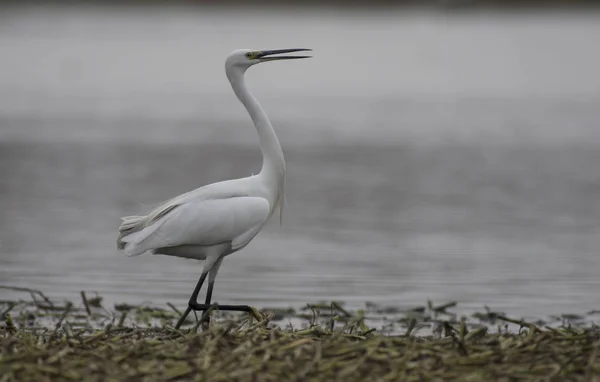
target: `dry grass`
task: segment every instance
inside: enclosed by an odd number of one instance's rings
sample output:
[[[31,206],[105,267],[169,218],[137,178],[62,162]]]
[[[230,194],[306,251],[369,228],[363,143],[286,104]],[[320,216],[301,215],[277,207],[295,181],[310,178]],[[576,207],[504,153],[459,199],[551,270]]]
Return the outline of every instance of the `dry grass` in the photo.
[[[0,381],[43,381],[47,380],[130,381],[180,380],[219,381],[488,381],[600,381],[600,330],[594,325],[570,324],[567,319],[577,321],[580,317],[563,317],[561,323],[553,327],[540,323],[536,325],[488,311],[476,319],[457,319],[445,311],[454,303],[438,307],[430,306],[401,313],[395,312],[388,321],[399,325],[392,336],[367,326],[365,312],[349,312],[337,303],[321,306],[313,306],[300,313],[290,311],[265,314],[257,311],[255,317],[242,316],[225,318],[213,323],[209,330],[201,330],[192,318],[188,329],[176,330],[171,326],[178,316],[175,307],[167,309],[120,305],[112,313],[103,309],[100,297],[89,298],[83,293],[80,308],[71,303],[57,305],[38,291],[29,291],[33,298],[27,301],[2,301],[0,307],[5,318],[0,330]],[[280,328],[272,320],[290,314],[305,325]],[[420,336],[414,334],[422,325],[430,325],[430,335]],[[496,326],[488,322],[497,320]]]

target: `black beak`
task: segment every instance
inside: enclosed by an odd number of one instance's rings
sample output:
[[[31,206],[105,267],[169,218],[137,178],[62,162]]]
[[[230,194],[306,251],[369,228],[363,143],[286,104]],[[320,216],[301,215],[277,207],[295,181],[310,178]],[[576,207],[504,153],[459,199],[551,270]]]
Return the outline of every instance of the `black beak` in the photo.
[[[262,62],[279,60],[300,59],[306,58],[310,58],[313,56],[307,56],[303,55],[299,56],[298,55],[278,56],[272,56],[278,54],[283,54],[296,52],[300,52],[313,51],[311,49],[298,48],[300,49],[290,49],[272,50],[268,50],[260,51],[256,58]]]

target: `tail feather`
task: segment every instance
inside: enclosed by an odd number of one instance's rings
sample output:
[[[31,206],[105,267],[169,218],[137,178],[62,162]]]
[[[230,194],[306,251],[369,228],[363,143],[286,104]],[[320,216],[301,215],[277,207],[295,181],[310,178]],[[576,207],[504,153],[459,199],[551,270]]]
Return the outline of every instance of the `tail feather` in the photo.
[[[119,233],[117,240],[117,248],[124,251],[129,256],[137,256],[152,248],[147,246],[147,241],[151,238],[153,233],[164,223],[164,217],[170,212],[179,206],[179,204],[173,203],[166,203],[145,216],[126,216],[121,218],[122,221],[118,229]]]
[[[121,217],[122,222],[120,226],[119,227],[119,232],[124,232],[132,229],[146,218],[145,216],[128,216],[124,217]]]
[[[136,256],[141,254],[153,248],[153,242],[155,232],[161,227],[163,222],[157,222],[153,224],[135,232],[131,232],[125,236],[121,239],[122,245],[125,252],[128,256]]]
[[[120,250],[124,250],[127,243],[124,239],[127,236],[143,228],[144,222],[147,216],[127,216],[121,218],[122,222],[118,229],[119,233],[117,240],[117,248]]]

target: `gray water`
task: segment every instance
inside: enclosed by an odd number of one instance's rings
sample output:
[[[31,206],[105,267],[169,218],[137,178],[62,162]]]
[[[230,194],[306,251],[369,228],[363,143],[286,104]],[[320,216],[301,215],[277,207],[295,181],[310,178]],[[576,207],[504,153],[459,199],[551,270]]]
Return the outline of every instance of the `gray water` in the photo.
[[[456,300],[464,312],[483,308],[483,304],[518,315],[539,317],[566,312],[582,312],[599,307],[600,131],[600,13],[445,13],[428,9],[376,12],[315,9],[243,10],[173,8],[15,7],[0,10],[0,284],[37,288],[57,298],[76,298],[79,290],[96,291],[109,302],[185,303],[202,268],[201,262],[157,256],[125,257],[116,251],[115,238],[120,216],[141,213],[159,201],[208,183],[257,172],[261,160],[254,129],[229,88],[223,70],[224,55],[238,47],[262,48],[312,47],[313,60],[261,65],[248,71],[249,85],[268,112],[282,142],[288,165],[287,204],[282,228],[274,218],[247,248],[225,260],[214,291],[216,301],[271,306],[298,306],[321,300],[340,299],[356,307],[368,301],[401,306]]]

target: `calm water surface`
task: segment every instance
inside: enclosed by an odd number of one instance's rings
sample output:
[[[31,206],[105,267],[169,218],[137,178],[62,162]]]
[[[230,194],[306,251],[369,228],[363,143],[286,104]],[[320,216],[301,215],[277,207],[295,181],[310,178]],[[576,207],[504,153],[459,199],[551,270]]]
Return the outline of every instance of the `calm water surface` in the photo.
[[[155,256],[127,258],[116,251],[115,240],[120,216],[140,213],[164,199],[211,182],[257,172],[261,160],[254,131],[244,111],[232,95],[223,72],[223,57],[234,48],[313,47],[316,57],[309,61],[264,65],[250,70],[248,83],[267,110],[280,137],[288,163],[287,205],[282,228],[275,218],[247,248],[224,261],[215,290],[216,301],[267,306],[300,306],[310,301],[338,299],[360,307],[366,300],[401,306],[456,300],[465,312],[487,305],[519,315],[540,316],[565,312],[583,312],[599,307],[600,131],[600,50],[600,14],[448,14],[422,11],[371,13],[295,10],[237,12],[215,9],[28,8],[4,8],[0,17],[0,284],[39,288],[58,298],[76,298],[79,290],[97,291],[110,302],[185,303],[203,265],[195,261]]]

